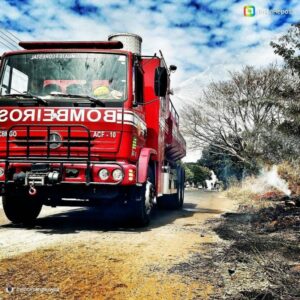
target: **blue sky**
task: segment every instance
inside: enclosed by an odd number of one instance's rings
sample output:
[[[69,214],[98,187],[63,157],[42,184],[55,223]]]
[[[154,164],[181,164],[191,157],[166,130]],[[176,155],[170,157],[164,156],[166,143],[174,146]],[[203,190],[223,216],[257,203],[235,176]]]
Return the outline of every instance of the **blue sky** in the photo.
[[[0,29],[6,29],[22,40],[105,40],[109,34],[119,32],[131,32],[141,35],[143,39],[142,49],[144,54],[152,54],[161,48],[168,63],[177,65],[178,69],[173,76],[174,99],[178,106],[188,98],[196,99],[200,92],[201,88],[211,81],[226,78],[228,70],[238,70],[247,64],[257,66],[263,66],[272,62],[282,63],[280,58],[274,54],[269,42],[277,38],[288,29],[291,23],[295,23],[300,20],[300,4],[299,0],[259,1],[246,1],[234,0],[230,1],[202,0],[157,1],[147,0],[134,1],[82,0],[55,0],[51,1],[31,0],[18,1],[14,0],[0,0]],[[244,17],[243,10],[245,5],[253,5],[256,9],[256,15],[252,17]],[[264,9],[278,9],[291,10],[290,14],[265,14],[260,11]],[[0,53],[6,50],[0,43]]]

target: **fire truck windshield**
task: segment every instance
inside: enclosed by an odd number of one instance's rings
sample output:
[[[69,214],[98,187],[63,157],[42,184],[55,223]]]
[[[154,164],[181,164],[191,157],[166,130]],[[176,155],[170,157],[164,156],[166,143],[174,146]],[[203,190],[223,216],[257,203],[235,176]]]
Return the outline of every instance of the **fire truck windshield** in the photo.
[[[121,102],[125,100],[127,96],[127,58],[125,55],[101,53],[56,53],[36,53],[12,55],[5,58],[0,87],[2,96],[12,94],[28,94],[51,99],[51,97],[59,97],[59,93],[64,94],[88,96],[99,99],[103,102]]]

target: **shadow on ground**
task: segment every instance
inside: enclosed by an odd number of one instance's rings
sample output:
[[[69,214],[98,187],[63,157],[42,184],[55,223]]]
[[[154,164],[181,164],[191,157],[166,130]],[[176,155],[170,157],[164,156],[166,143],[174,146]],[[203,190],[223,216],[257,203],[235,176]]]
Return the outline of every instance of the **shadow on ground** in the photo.
[[[137,228],[130,222],[128,210],[124,210],[124,205],[121,209],[118,205],[95,207],[74,207],[73,209],[66,207],[65,212],[60,209],[58,213],[55,208],[47,208],[47,216],[42,214],[36,221],[33,226],[25,228],[20,224],[3,223],[0,228],[7,229],[23,228],[26,230],[33,230],[40,233],[49,234],[61,234],[78,233],[82,231],[121,231],[135,233],[150,231],[155,228],[165,226],[172,223],[176,220],[190,217],[196,214],[220,214],[225,212],[210,206],[210,201],[202,202],[199,206],[199,199],[207,198],[207,194],[212,199],[214,199],[214,194],[210,193],[197,192],[193,193],[187,192],[186,195],[187,201],[184,205],[182,210],[169,210],[155,209],[149,226]]]
[[[34,230],[41,233],[50,234],[63,234],[74,233],[82,231],[123,231],[127,232],[138,233],[152,230],[154,228],[159,227],[173,223],[177,219],[189,217],[197,213],[210,213],[215,214],[221,212],[217,210],[205,208],[197,208],[195,203],[185,203],[182,210],[166,210],[156,209],[153,214],[150,226],[137,228],[133,226],[128,217],[128,214],[117,207],[89,207],[77,208],[60,213],[55,214],[55,208],[53,208],[53,215],[38,218],[33,226],[24,228],[28,230]],[[23,225],[13,224],[10,223],[0,226],[0,228],[23,228]]]

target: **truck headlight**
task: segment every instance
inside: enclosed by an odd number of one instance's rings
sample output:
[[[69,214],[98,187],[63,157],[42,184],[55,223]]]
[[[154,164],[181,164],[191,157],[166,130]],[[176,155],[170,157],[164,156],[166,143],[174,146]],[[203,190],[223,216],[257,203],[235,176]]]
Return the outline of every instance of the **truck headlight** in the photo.
[[[4,174],[4,169],[2,168],[0,168],[0,176],[1,178]]]
[[[109,178],[109,174],[110,175],[108,170],[106,169],[101,169],[98,174],[100,179],[102,180],[106,180]]]
[[[115,169],[112,173],[113,178],[115,181],[119,181],[122,180],[123,176],[123,173],[121,169]]]

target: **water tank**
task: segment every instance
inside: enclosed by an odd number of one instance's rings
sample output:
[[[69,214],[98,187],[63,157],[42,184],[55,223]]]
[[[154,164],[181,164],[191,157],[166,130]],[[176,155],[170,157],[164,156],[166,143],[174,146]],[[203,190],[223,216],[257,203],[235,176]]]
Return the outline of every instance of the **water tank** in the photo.
[[[130,51],[136,54],[141,55],[141,49],[142,39],[139,35],[128,33],[116,33],[118,34],[113,34],[108,36],[108,40],[111,41],[119,41],[123,43],[123,50]]]

